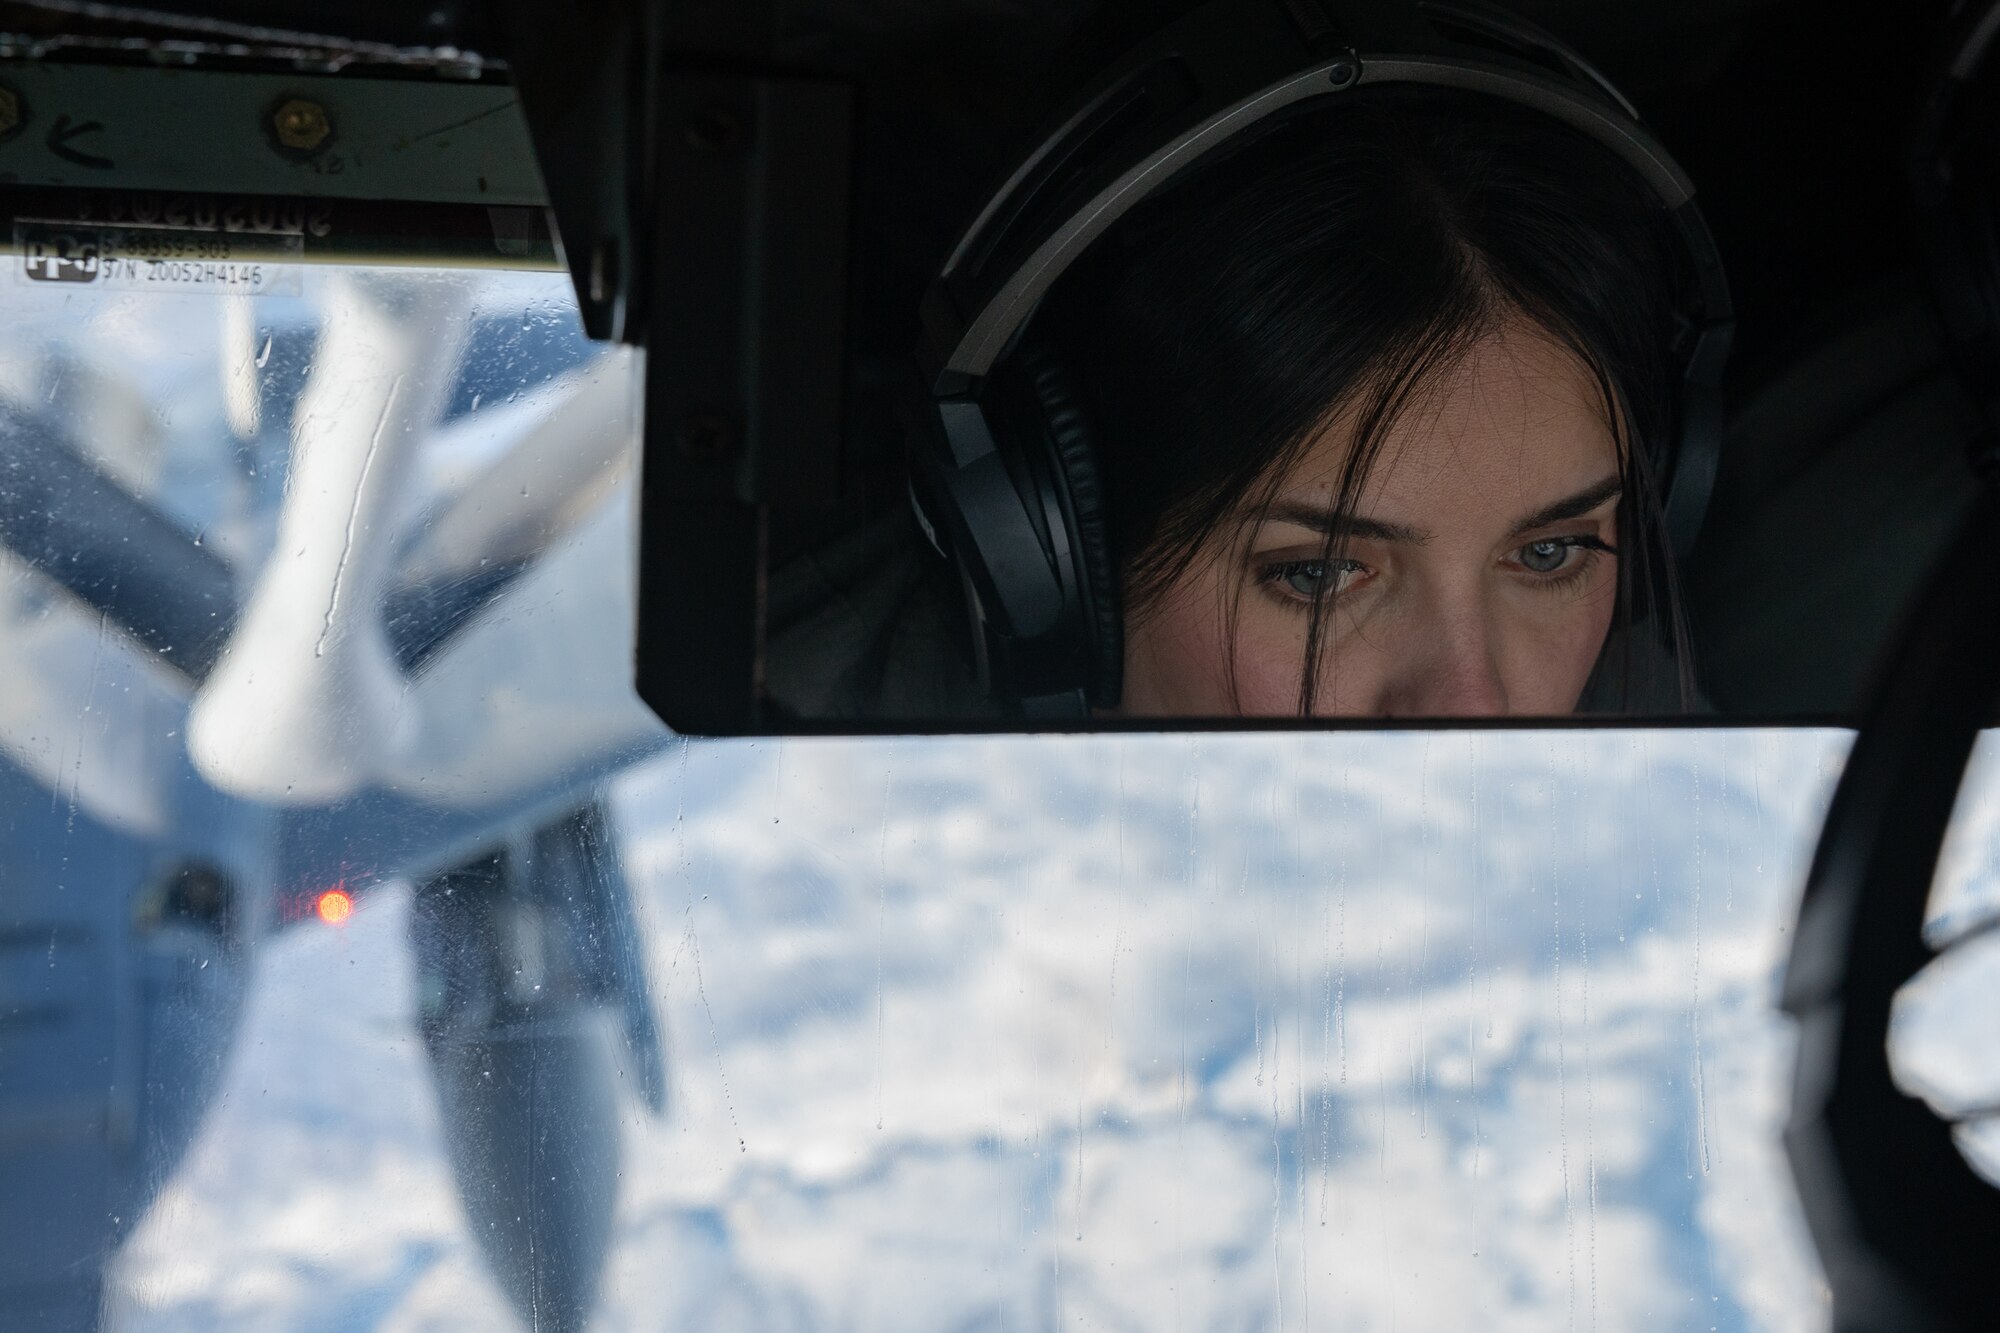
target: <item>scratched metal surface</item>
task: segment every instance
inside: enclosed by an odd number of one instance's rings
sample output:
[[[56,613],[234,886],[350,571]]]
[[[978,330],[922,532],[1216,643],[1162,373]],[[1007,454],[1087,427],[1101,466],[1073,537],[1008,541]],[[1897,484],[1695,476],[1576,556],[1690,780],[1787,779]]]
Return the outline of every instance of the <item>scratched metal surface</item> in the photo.
[[[0,84],[14,99],[15,122],[0,138],[0,178],[5,184],[248,195],[540,206],[546,199],[514,89],[503,84],[349,77],[298,73],[217,72],[38,61],[0,63]],[[311,109],[282,139],[276,122],[279,109],[294,104]]]

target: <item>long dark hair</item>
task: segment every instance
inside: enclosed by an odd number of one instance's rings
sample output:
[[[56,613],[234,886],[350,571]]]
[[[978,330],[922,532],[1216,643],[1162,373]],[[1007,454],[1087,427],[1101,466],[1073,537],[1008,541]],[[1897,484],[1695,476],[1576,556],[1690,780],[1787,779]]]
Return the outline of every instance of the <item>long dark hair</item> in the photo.
[[[1232,520],[1256,515],[1334,414],[1354,422],[1353,443],[1335,493],[1337,512],[1350,513],[1389,427],[1419,391],[1505,318],[1523,318],[1573,353],[1595,378],[1620,459],[1618,608],[1588,696],[1628,701],[1637,665],[1667,661],[1679,707],[1693,699],[1686,641],[1661,516],[1659,463],[1677,428],[1681,373],[1675,347],[1689,274],[1663,209],[1630,170],[1602,146],[1548,116],[1480,95],[1426,88],[1359,91],[1300,113],[1219,161],[1206,161],[1109,232],[1038,314],[1030,336],[1060,352],[1085,394],[1099,440],[1108,511],[1127,615],[1142,615]],[[1323,601],[1312,608],[1299,708],[1310,714],[1329,628]],[[1339,537],[1329,535],[1323,557],[1338,556]],[[1642,635],[1659,651],[1634,652]]]

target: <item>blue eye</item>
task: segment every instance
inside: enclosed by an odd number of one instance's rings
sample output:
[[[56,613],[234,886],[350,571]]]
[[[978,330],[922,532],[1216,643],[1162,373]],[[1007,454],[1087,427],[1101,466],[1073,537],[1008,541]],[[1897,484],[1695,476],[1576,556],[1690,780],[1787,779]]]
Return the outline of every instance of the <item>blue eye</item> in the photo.
[[[1301,560],[1277,563],[1267,567],[1265,573],[1266,581],[1280,586],[1291,595],[1306,601],[1316,601],[1336,595],[1345,588],[1355,574],[1364,572],[1364,567],[1353,561],[1339,560]]]
[[[1513,559],[1524,569],[1553,585],[1585,576],[1599,555],[1616,557],[1617,549],[1591,534],[1548,538],[1527,544],[1513,552]]]
[[[1325,593],[1328,580],[1327,566],[1321,562],[1304,562],[1294,566],[1281,577],[1287,588],[1302,596],[1313,600]]]
[[[1552,573],[1560,569],[1569,561],[1571,552],[1577,549],[1577,544],[1571,540],[1549,539],[1529,544],[1519,550],[1518,557],[1523,566],[1533,572],[1540,574]]]

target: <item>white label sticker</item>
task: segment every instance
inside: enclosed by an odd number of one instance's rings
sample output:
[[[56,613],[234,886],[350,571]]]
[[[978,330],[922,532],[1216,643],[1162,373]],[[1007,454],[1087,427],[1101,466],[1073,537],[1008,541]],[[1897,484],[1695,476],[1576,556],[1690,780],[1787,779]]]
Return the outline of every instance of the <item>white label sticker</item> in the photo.
[[[15,223],[18,283],[90,285],[121,291],[236,293],[244,295],[298,295],[301,289],[302,235],[212,231],[140,226],[107,227],[78,223],[23,221]]]

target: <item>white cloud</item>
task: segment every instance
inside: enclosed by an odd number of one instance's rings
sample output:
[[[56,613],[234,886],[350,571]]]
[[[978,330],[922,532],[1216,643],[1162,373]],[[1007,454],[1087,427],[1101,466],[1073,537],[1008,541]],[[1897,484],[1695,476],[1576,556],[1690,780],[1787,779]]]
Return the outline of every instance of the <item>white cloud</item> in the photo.
[[[616,797],[653,986],[671,1041],[674,1106],[662,1122],[626,1104],[618,1221],[598,1318],[603,1328],[1494,1328],[1813,1328],[1824,1300],[1776,1146],[1788,1052],[1772,995],[1796,892],[1844,737],[1803,732],[1529,733],[694,743],[622,778]],[[310,1310],[323,1327],[470,1327],[502,1308],[459,1219],[410,1007],[399,901],[382,895],[341,931],[299,933],[262,960],[253,1015],[199,1145],[123,1259],[131,1328],[250,1327]]]

